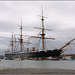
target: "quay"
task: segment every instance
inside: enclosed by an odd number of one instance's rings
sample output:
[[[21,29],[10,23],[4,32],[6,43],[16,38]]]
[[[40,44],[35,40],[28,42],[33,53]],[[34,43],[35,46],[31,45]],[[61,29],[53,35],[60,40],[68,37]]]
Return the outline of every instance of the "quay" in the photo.
[[[0,74],[29,74],[27,75],[31,74],[30,75],[34,74],[38,75],[37,74],[39,75],[44,74],[45,75],[50,74],[48,75],[52,74],[50,75],[54,74],[52,75],[56,74],[54,75],[60,74],[64,74],[68,75],[68,74],[72,75],[75,74],[75,70],[70,70],[58,69],[37,69],[29,68],[21,69],[23,68],[16,69],[18,68],[14,69],[11,69],[7,68],[9,69],[4,69],[0,70]]]

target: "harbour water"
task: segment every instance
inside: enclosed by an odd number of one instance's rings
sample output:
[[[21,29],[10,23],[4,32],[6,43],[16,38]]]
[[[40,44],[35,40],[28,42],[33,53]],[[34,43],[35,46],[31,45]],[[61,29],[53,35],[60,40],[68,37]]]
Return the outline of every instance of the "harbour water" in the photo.
[[[3,68],[34,68],[47,69],[62,69],[75,70],[75,61],[68,61],[64,60],[63,62],[63,60],[57,61],[45,60],[41,61],[43,60],[40,61],[30,60],[1,60],[0,65],[0,69]]]

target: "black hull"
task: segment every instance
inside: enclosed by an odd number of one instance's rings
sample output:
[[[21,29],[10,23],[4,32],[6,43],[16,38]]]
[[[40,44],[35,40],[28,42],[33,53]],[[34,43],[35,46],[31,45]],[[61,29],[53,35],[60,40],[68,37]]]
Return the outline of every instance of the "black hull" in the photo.
[[[10,59],[19,58],[36,58],[49,57],[59,57],[62,52],[62,50],[56,50],[58,49],[54,50],[50,50],[44,51],[30,52],[22,53],[18,53],[10,54],[12,53],[8,54],[5,54],[6,57]]]

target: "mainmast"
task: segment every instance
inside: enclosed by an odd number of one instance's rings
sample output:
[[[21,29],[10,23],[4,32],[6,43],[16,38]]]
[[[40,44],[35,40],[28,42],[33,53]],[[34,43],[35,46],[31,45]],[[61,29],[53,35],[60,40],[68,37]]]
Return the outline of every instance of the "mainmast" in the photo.
[[[44,39],[53,39],[54,40],[56,38],[49,38],[45,37],[45,35],[44,30],[48,30],[49,29],[44,29],[44,21],[43,10],[42,11],[42,17],[41,15],[42,19],[41,18],[42,22],[42,28],[35,27],[35,28],[42,29],[42,32],[41,37],[37,36],[30,36],[33,38],[38,38],[42,39],[42,46],[43,52],[45,48],[44,47]]]

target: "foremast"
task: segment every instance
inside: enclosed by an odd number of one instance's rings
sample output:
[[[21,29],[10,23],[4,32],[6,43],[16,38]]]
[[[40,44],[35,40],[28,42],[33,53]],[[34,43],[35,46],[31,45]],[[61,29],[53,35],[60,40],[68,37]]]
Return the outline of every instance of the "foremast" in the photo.
[[[22,48],[23,43],[28,43],[28,42],[23,42],[23,39],[22,36],[26,36],[26,35],[22,35],[22,29],[23,29],[23,26],[22,26],[22,20],[21,20],[21,25],[20,25],[20,34],[14,34],[14,40],[13,40],[13,32],[12,32],[12,41],[11,42],[12,42],[12,53],[13,53],[13,44],[15,42],[15,43],[17,42],[20,43],[20,52],[22,52],[23,49]],[[16,38],[15,35],[19,35],[20,37],[19,41],[16,41]],[[31,43],[29,42],[29,43]]]

